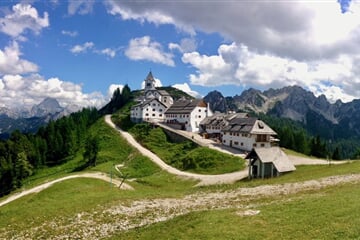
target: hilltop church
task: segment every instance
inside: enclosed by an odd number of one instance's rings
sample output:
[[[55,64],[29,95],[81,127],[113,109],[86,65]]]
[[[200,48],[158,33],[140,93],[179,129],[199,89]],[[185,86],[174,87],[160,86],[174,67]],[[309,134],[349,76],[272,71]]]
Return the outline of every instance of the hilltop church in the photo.
[[[175,101],[167,91],[155,88],[155,79],[150,71],[144,81],[145,87],[142,95],[137,99],[138,103],[131,108],[131,121],[138,123],[141,122],[162,123],[177,129],[192,132],[200,132],[204,137],[217,139],[224,145],[250,153],[246,157],[249,161],[249,175],[251,178],[279,176],[284,173],[293,171],[296,169],[292,163],[277,145],[278,140],[274,137],[278,134],[262,121],[256,118],[250,117],[248,113],[218,114],[213,114],[207,103],[202,99],[180,99]]]
[[[144,81],[144,86],[145,84],[143,95],[137,99],[138,103],[132,107],[130,113],[131,121],[136,123],[143,122],[151,122],[156,123],[158,122],[165,123],[175,128],[197,133],[199,130],[200,122],[207,117],[213,115],[207,103],[200,99],[195,99],[189,100],[183,99],[175,101],[171,95],[166,90],[160,90],[155,87],[155,80],[151,71],[150,71]]]
[[[137,123],[145,121],[148,122],[163,122],[165,119],[165,111],[173,104],[173,100],[172,96],[170,96],[168,92],[164,90],[160,90],[156,89],[155,84],[155,80],[153,76],[151,70],[144,81],[145,84],[143,96],[139,97],[137,100],[139,103],[133,106],[132,105],[130,117],[132,122],[136,122]]]

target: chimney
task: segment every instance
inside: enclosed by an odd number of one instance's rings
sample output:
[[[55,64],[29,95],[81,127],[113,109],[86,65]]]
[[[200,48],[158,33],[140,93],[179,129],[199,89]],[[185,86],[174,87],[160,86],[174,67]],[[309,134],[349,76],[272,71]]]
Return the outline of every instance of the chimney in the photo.
[[[211,109],[210,110],[210,105],[211,104],[207,103],[207,116],[209,117],[213,115],[213,113]]]

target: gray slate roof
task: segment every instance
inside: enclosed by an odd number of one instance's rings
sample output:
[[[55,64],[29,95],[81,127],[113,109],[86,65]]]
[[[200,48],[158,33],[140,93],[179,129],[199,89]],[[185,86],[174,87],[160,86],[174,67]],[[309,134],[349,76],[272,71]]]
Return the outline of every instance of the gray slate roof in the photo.
[[[165,90],[157,90],[160,95],[165,96],[170,96],[170,94]]]
[[[287,172],[296,170],[295,166],[293,164],[289,159],[287,155],[278,147],[272,147],[270,148],[254,148],[246,157],[246,159],[250,159],[254,158],[255,154],[259,159],[261,162],[266,163],[273,163],[278,172],[282,173],[283,172]]]
[[[211,126],[216,127],[221,127],[221,128],[228,125],[230,121],[236,118],[248,118],[248,114],[246,113],[234,113],[230,114],[220,113],[215,113],[214,115],[206,117],[200,124],[203,125]]]
[[[244,133],[259,134],[263,134],[276,135],[276,132],[272,130],[269,126],[262,121],[257,119],[258,118],[251,117],[247,117],[249,118],[234,118],[230,121],[228,126],[224,127],[223,130],[225,132],[235,132]]]
[[[131,109],[135,108],[136,107],[140,107],[142,108],[148,104],[149,104],[153,101],[155,101],[160,104],[164,106],[165,108],[168,107],[157,99],[155,98],[151,98],[153,99],[149,99],[137,104],[132,106]]]
[[[194,100],[179,100],[173,103],[170,107],[165,113],[166,114],[190,114],[194,109],[196,107],[202,104],[204,100],[200,99],[196,99]]]
[[[153,76],[151,71],[150,71],[147,76],[146,79],[147,80],[151,80],[149,81],[155,82],[155,80]]]

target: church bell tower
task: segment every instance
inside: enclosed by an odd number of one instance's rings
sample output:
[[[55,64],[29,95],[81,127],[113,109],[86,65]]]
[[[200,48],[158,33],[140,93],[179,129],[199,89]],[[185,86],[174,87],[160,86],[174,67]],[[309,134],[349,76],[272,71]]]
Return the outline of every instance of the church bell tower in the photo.
[[[144,81],[145,82],[145,86],[144,91],[146,92],[150,90],[155,90],[155,80],[153,76],[151,70]]]

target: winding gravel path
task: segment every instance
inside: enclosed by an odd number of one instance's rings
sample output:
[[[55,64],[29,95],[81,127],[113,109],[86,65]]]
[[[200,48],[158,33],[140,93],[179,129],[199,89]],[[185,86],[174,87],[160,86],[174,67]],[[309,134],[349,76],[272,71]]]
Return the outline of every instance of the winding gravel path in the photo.
[[[115,185],[119,187],[121,183],[119,180],[108,177],[106,174],[98,172],[93,172],[95,173],[85,173],[72,175],[60,178],[40,185],[30,189],[21,192],[17,194],[12,195],[5,200],[1,202],[0,203],[0,207],[22,197],[33,193],[37,193],[51,186],[56,183],[71,179],[78,178],[92,178],[102,180],[109,182],[111,182]],[[133,189],[130,185],[124,183],[121,185],[121,189],[126,189],[128,190]]]
[[[244,217],[260,213],[260,207],[270,204],[278,204],[295,200],[303,196],[294,196],[293,194],[309,191],[309,193],[314,194],[312,191],[343,184],[359,184],[360,180],[360,174],[345,175],[326,177],[319,179],[300,182],[269,185],[263,185],[255,187],[239,188],[230,190],[209,192],[199,192],[179,198],[140,199],[126,204],[120,203],[104,207],[95,211],[75,213],[73,216],[67,217],[59,216],[49,220],[38,226],[14,232],[11,231],[11,227],[0,232],[0,239],[14,239],[18,240],[23,239],[85,239],[92,240],[110,237],[116,233],[146,226],[159,222],[163,222],[191,212],[219,209],[234,209],[234,212],[240,217]],[[262,202],[256,200],[265,197],[275,199],[271,202]]]
[[[248,169],[231,173],[222,174],[216,175],[210,175],[198,174],[181,171],[173,167],[168,165],[163,161],[156,155],[147,149],[142,146],[134,139],[132,135],[124,131],[119,128],[113,123],[111,119],[111,115],[106,115],[105,118],[106,123],[115,129],[134,147],[140,151],[144,155],[148,157],[156,164],[162,169],[172,174],[186,178],[190,178],[201,181],[196,186],[209,185],[229,183],[233,183],[242,179],[248,177]]]

